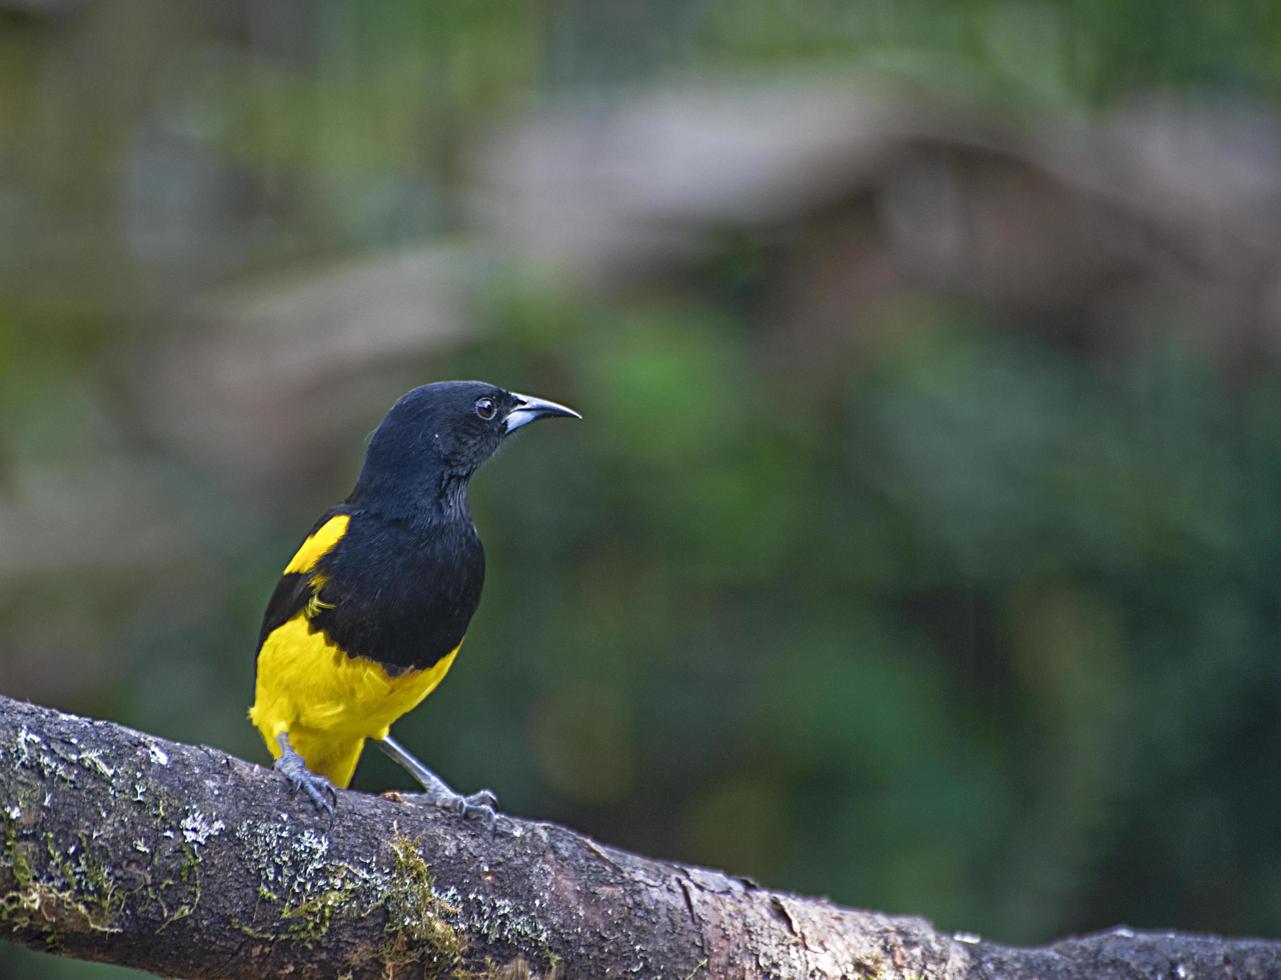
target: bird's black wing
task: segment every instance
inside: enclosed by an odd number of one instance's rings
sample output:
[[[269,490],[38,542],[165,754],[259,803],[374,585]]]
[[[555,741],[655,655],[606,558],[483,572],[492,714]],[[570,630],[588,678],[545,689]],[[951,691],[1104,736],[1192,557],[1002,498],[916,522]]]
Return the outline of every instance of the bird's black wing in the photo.
[[[299,560],[316,537],[318,532],[338,516],[348,514],[344,507],[335,507],[323,515],[311,529],[278,581],[266,608],[258,640],[258,650],[272,632],[306,609],[316,596],[312,573],[315,560],[300,563],[306,566],[304,570],[296,571],[290,570],[300,564]]]
[[[259,649],[268,635],[291,619],[306,607],[313,594],[309,575],[302,573],[289,573],[281,577],[270,599],[266,609],[258,640]]]

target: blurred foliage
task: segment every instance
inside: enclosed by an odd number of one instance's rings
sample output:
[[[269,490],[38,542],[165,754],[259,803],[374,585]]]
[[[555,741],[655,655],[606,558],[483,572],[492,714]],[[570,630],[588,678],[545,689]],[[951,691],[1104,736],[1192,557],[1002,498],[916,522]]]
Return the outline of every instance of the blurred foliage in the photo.
[[[1151,87],[1180,87],[1264,103],[1280,95],[1281,10],[1273,3],[799,2],[563,4],[156,3],[12,3],[0,15],[0,460],[0,690],[266,760],[246,720],[258,617],[278,570],[319,510],[348,491],[366,434],[404,386],[433,378],[480,377],[568,402],[587,419],[525,435],[477,478],[472,505],[490,557],[489,581],[463,657],[443,688],[396,732],[463,791],[491,785],[511,811],[564,821],[618,845],[749,874],[766,883],[1025,943],[1115,923],[1275,935],[1281,907],[1281,670],[1281,380],[1270,365],[1244,383],[1219,371],[1153,306],[1153,341],[1111,360],[921,289],[894,295],[867,321],[843,323],[867,344],[820,341],[783,369],[774,357],[789,338],[759,317],[771,246],[730,236],[697,270],[600,297],[572,288],[527,256],[471,265],[472,338],[373,366],[318,348],[331,373],[280,409],[325,429],[265,478],[234,473],[172,437],[154,378],[173,344],[189,344],[191,377],[215,374],[198,343],[223,327],[190,311],[209,292],[246,281],[267,287],[336,260],[468,233],[468,151],[483,128],[534,105],[604,105],[631,86],[713,70],[760,77],[783,68],[857,68],[965,90],[1019,112],[1095,108]],[[404,785],[403,776],[371,752],[356,779],[366,791]],[[108,969],[40,960],[40,976],[111,975]],[[2,949],[0,971],[30,976],[32,954]],[[372,374],[380,397],[366,402],[343,395]],[[311,356],[305,322],[284,362]],[[246,364],[264,355],[251,334],[238,341]],[[247,446],[268,436],[248,425],[236,435]]]

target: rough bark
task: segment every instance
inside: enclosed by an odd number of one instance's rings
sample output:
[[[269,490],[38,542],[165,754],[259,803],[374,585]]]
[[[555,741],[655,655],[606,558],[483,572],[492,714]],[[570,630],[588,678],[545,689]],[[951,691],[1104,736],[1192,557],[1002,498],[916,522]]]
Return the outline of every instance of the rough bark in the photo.
[[[381,977],[894,978],[1260,978],[1281,976],[1281,942],[1118,930],[1037,949],[1016,949],[940,934],[923,920],[858,911],[767,889],[730,875],[624,853],[555,825],[501,816],[493,830],[414,801],[342,792],[332,821],[289,793],[274,773],[211,748],[190,746],[0,697],[0,937],[50,951],[185,977]]]

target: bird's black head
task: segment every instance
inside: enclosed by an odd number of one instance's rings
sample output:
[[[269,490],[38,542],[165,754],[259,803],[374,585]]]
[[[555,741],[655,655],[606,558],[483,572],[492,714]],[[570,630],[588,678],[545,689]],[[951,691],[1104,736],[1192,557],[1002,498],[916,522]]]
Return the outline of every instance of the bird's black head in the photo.
[[[397,401],[371,437],[361,475],[348,501],[389,516],[429,515],[434,511],[465,508],[466,482],[512,432],[537,419],[556,416],[582,417],[567,407],[535,397],[519,394],[482,382],[438,382],[413,389]]]

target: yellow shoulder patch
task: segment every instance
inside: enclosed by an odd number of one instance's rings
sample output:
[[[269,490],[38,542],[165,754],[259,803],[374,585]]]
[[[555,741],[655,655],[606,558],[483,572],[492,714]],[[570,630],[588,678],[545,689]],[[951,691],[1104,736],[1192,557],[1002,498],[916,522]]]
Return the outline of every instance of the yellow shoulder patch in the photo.
[[[310,571],[321,557],[333,548],[347,531],[351,515],[339,514],[330,519],[305,540],[295,555],[284,569],[282,574],[303,573]]]

